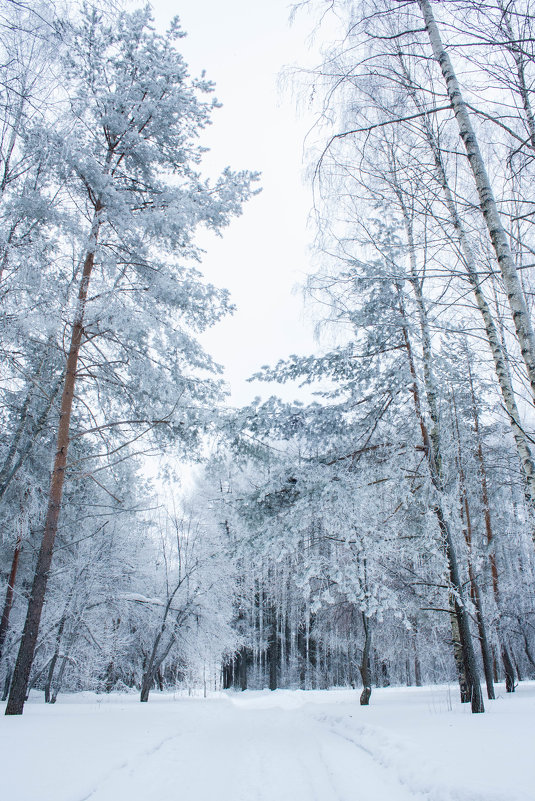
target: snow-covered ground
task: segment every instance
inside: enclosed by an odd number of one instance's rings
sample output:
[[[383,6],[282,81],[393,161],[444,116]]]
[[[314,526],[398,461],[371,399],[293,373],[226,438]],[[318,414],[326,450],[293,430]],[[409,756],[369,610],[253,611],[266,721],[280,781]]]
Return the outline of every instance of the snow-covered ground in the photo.
[[[33,694],[22,717],[0,717],[1,798],[17,801],[531,801],[535,798],[535,682],[525,682],[509,697],[499,685],[497,701],[486,703],[487,715],[473,715],[458,703],[455,687],[391,688],[374,691],[370,708],[359,707],[357,692],[347,690],[216,693],[206,699],[154,693],[148,704],[140,704],[135,695],[100,696],[90,693],[60,697],[56,706],[43,705],[40,694]]]

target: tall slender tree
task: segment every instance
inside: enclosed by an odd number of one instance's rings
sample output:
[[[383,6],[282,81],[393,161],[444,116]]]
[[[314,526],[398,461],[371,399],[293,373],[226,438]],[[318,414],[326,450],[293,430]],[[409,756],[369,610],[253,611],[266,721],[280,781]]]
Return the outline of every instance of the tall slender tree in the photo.
[[[110,332],[108,340],[126,339],[149,359],[168,358],[176,348],[176,357],[202,364],[203,358],[183,331],[177,331],[172,315],[193,320],[197,328],[211,323],[225,308],[225,297],[201,285],[198,276],[177,265],[176,258],[196,257],[193,234],[201,223],[218,231],[240,208],[249,191],[251,174],[226,172],[213,187],[194,170],[202,151],[195,141],[200,131],[208,123],[214,102],[199,99],[213,88],[207,81],[192,81],[174,43],[182,35],[176,20],[164,37],[152,31],[149,10],[120,14],[115,24],[107,24],[95,10],[86,10],[79,24],[70,26],[62,56],[64,66],[66,110],[62,130],[46,133],[56,153],[59,174],[85,209],[87,223],[66,364],[47,512],[26,620],[6,710],[7,715],[22,713],[39,628],[61,508],[81,350],[103,328]],[[176,378],[161,394],[162,417],[169,417],[186,388]],[[162,319],[158,303],[167,307],[168,321]],[[167,261],[156,255],[158,247],[167,252]],[[121,303],[124,292],[129,294],[128,304]],[[136,314],[142,320],[136,331]]]
[[[525,363],[534,401],[535,399],[535,336],[524,294],[509,242],[509,238],[501,217],[488,173],[461,89],[453,65],[444,45],[433,11],[430,0],[417,0],[429,38],[434,56],[441,70],[446,86],[449,99],[458,124],[460,136],[464,144],[479,198],[481,211],[485,221],[504,283],[520,348]]]

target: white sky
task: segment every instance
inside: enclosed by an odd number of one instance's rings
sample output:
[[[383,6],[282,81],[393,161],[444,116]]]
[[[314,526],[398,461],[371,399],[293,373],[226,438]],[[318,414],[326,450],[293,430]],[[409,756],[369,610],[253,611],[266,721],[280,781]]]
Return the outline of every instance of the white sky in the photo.
[[[188,36],[178,45],[194,77],[206,69],[207,77],[216,82],[216,97],[224,106],[213,114],[213,125],[203,134],[202,143],[210,148],[204,163],[213,178],[225,167],[262,171],[262,193],[246,204],[243,216],[234,220],[221,239],[212,237],[201,240],[207,251],[201,270],[213,284],[230,289],[237,311],[201,338],[205,347],[226,369],[225,376],[232,386],[231,404],[240,405],[259,395],[288,392],[258,383],[248,384],[244,380],[264,364],[271,364],[292,353],[310,353],[314,348],[311,323],[306,323],[301,294],[291,290],[304,279],[310,259],[307,247],[313,235],[307,221],[312,202],[310,187],[304,184],[303,142],[311,123],[311,116],[298,115],[289,91],[278,91],[278,74],[284,65],[314,63],[318,57],[306,46],[311,23],[303,13],[292,27],[288,24],[289,10],[288,0],[192,0],[152,0],[159,27],[177,13]]]

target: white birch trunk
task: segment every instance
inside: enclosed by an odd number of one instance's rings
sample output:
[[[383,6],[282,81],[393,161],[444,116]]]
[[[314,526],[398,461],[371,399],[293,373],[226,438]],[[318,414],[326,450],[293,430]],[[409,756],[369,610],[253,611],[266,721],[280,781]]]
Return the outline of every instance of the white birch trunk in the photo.
[[[468,279],[472,287],[478,308],[481,314],[487,339],[494,363],[495,370],[505,407],[508,414],[530,501],[535,509],[535,466],[527,438],[520,424],[520,417],[513,388],[499,336],[491,311],[484,294],[479,280],[473,252],[449,185],[439,145],[428,118],[425,114],[422,118],[426,140],[433,155],[436,171],[436,177],[442,191],[447,209],[461,249]],[[413,88],[410,76],[400,56],[400,60],[407,83],[407,89],[418,111],[424,114],[424,110]]]
[[[524,360],[534,399],[535,399],[535,337],[525,299],[509,245],[507,234],[501,220],[490,182],[474,130],[450,59],[442,42],[429,0],[418,0],[435,59],[440,66],[446,85],[448,94],[458,125],[461,138],[464,144],[477,189],[481,209],[497,259],[503,279],[522,356]]]

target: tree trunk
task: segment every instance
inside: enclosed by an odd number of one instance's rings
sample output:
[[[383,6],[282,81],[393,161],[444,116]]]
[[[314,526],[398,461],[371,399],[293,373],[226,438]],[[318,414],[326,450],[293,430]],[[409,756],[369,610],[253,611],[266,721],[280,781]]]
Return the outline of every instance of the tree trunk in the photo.
[[[515,673],[511,657],[510,656],[509,651],[506,645],[502,643],[501,651],[505,674],[506,693],[511,693],[515,692]]]
[[[480,589],[475,576],[472,565],[469,565],[469,574],[472,598],[476,613],[476,619],[481,650],[488,700],[495,700],[495,694],[493,678],[492,656],[489,644],[483,612]]]
[[[481,209],[503,279],[521,352],[526,368],[534,400],[535,398],[535,338],[525,298],[511,252],[507,234],[504,228],[474,130],[450,58],[443,45],[438,27],[433,14],[430,0],[418,0],[435,59],[439,65],[445,81],[449,98],[458,124],[460,135],[465,147],[477,190]]]
[[[528,639],[526,635],[524,630],[522,630],[522,634],[524,642],[524,650],[528,660],[533,669],[535,667],[535,660],[533,655],[530,649]]]
[[[436,516],[448,568],[449,577],[454,596],[453,612],[457,621],[459,642],[462,650],[466,683],[470,689],[471,708],[473,713],[484,713],[484,707],[477,666],[470,629],[468,614],[464,597],[464,587],[461,578],[451,531],[443,511],[442,505],[438,501],[432,510]],[[409,363],[409,367],[413,383],[411,389],[417,418],[421,431],[424,450],[432,482],[439,500],[443,492],[440,471],[440,453],[435,455],[434,444],[429,434],[423,415],[420,398],[417,375],[407,328],[404,324],[402,331]],[[457,639],[453,615],[450,615],[455,655],[455,643]],[[402,298],[400,292],[400,310],[402,318],[406,319]],[[463,695],[463,679],[460,673],[460,682],[461,698]],[[460,671],[461,660],[456,657],[456,663]],[[438,436],[438,429],[436,428],[435,440]]]
[[[9,626],[9,620],[13,602],[14,586],[17,572],[20,553],[22,546],[22,529],[18,536],[14,551],[11,568],[9,576],[2,616],[0,623],[0,660],[3,653],[3,649]]]
[[[243,646],[240,649],[237,656],[238,668],[237,672],[238,674],[239,684],[242,691],[247,690],[248,682],[247,670],[248,666],[248,655],[247,648]]]
[[[179,611],[176,620],[174,624],[175,628],[171,633],[167,643],[162,651],[158,653],[160,643],[165,631],[168,612],[170,611],[172,601],[181,582],[177,586],[177,587],[168,600],[162,623],[153,645],[147,666],[143,675],[140,701],[144,702],[148,701],[148,696],[157,676],[157,674],[176,640],[176,629],[180,615]]]
[[[140,697],[140,702],[148,702],[149,694],[152,687],[153,681],[153,675],[146,670],[143,675]]]
[[[308,661],[307,636],[307,627],[305,628],[300,624],[297,630],[297,649],[299,672],[299,685],[300,689],[306,689],[306,684]]]
[[[473,567],[472,544],[472,526],[465,472],[463,463],[461,438],[455,397],[452,391],[452,405],[454,414],[455,432],[457,443],[457,465],[459,473],[460,516],[463,527],[463,532],[467,548],[468,568],[470,587],[470,594],[475,610],[487,691],[488,700],[495,700],[495,695],[492,671],[492,658],[489,646],[483,610],[480,590]]]
[[[416,637],[413,642],[414,652],[414,666],[415,684],[417,687],[421,687],[423,683],[422,680],[421,665],[418,651]]]
[[[63,489],[69,442],[69,433],[76,381],[77,366],[83,334],[83,322],[89,284],[94,263],[94,259],[100,225],[100,208],[96,208],[89,244],[84,262],[66,367],[61,403],[56,452],[50,485],[49,500],[41,546],[37,561],[27,614],[5,714],[10,715],[22,714],[35,650],[53,552],[62,500]]]
[[[156,637],[151,654],[143,675],[141,692],[140,697],[140,702],[147,702],[151,690],[155,682],[159,670],[163,662],[169,653],[176,638],[173,632],[166,646],[162,653],[158,654],[159,645],[165,630],[165,619],[161,628]]]
[[[274,607],[272,607],[271,614],[271,624],[268,645],[269,680],[269,689],[273,691],[277,689],[278,685],[278,665],[279,653],[277,627],[276,611]]]
[[[68,639],[66,646],[65,652],[61,658],[60,665],[57,674],[56,679],[51,692],[50,703],[54,705],[62,685],[65,672],[68,662],[68,656],[76,637],[75,631],[73,632]]]
[[[9,668],[6,674],[2,696],[2,702],[6,701],[8,695],[12,677],[12,672]]]
[[[407,84],[407,89],[417,109],[422,115],[425,137],[434,158],[437,180],[442,190],[453,227],[457,235],[468,279],[472,287],[475,299],[482,318],[487,340],[492,356],[501,393],[508,415],[521,465],[526,484],[526,488],[531,504],[535,509],[535,466],[527,437],[520,423],[520,416],[506,359],[491,311],[484,294],[478,275],[475,258],[466,232],[450,188],[438,141],[414,88],[411,77],[400,51],[398,55]]]
[[[222,673],[222,677],[223,689],[227,690],[231,688],[233,683],[232,674],[232,662],[227,662],[223,664]]]
[[[44,689],[44,693],[45,703],[50,703],[51,699],[51,691],[53,676],[55,668],[59,654],[59,651],[55,651],[54,655],[50,661],[49,668],[45,685]]]
[[[359,667],[363,688],[360,697],[360,705],[369,705],[370,698],[372,693],[370,657],[372,634],[369,620],[364,612],[362,612],[362,620],[365,638],[364,643],[361,663]]]
[[[479,412],[476,402],[470,365],[468,365],[468,374],[471,392],[473,420],[477,446],[476,452],[480,470],[481,494],[483,504],[485,528],[491,573],[493,592],[499,616],[500,610],[499,577],[495,552],[492,550],[494,538],[490,509],[487,480],[486,467],[483,453],[479,422]],[[514,692],[515,684],[515,677],[513,665],[504,642],[503,627],[500,619],[498,626],[498,634],[500,641],[500,650],[506,678],[506,692]]]
[[[471,699],[470,683],[467,676],[466,663],[461,638],[459,620],[458,615],[455,611],[454,596],[450,596],[450,605],[453,609],[450,613],[450,625],[452,637],[452,644],[454,660],[458,679],[461,703],[469,703]]]
[[[417,375],[406,320],[406,315],[401,290],[398,286],[401,317],[404,321],[402,331],[413,385],[411,389],[416,415],[420,428],[424,450],[432,484],[437,492],[438,501],[433,510],[437,520],[447,564],[454,602],[450,616],[455,661],[458,669],[461,700],[465,698],[467,685],[473,713],[485,712],[464,594],[464,589],[458,565],[456,552],[450,528],[443,512],[442,499],[443,491],[440,425],[437,403],[437,392],[432,367],[432,347],[427,312],[416,268],[416,259],[413,235],[412,219],[405,205],[401,189],[395,185],[395,189],[405,221],[410,261],[410,281],[417,304],[422,341],[425,393],[429,408],[432,427],[429,431],[423,414]],[[462,652],[462,659],[455,647],[458,641]]]
[[[45,703],[50,703],[52,695],[51,692],[53,677],[56,664],[59,657],[63,632],[66,621],[66,609],[60,621],[56,637],[55,650],[50,663],[44,690],[45,696]]]

